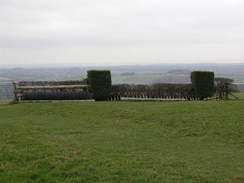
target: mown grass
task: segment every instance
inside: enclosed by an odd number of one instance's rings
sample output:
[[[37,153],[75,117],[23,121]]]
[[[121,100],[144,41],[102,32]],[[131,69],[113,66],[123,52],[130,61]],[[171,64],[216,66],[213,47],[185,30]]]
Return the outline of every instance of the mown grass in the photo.
[[[229,101],[194,101],[172,102],[71,102],[49,103],[24,103],[14,104],[0,103],[0,182],[141,182],[244,182],[244,147],[243,142],[244,100],[231,100]]]

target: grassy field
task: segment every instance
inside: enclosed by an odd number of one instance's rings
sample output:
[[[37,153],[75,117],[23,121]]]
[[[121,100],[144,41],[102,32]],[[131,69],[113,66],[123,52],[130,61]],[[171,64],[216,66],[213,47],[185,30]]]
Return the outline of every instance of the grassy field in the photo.
[[[238,99],[244,99],[244,92],[240,92],[238,93],[231,93],[235,96],[229,95],[230,100],[231,99],[235,99],[236,96]]]
[[[240,83],[237,81],[244,80],[244,75],[218,75],[215,77],[220,77],[233,79],[235,82]]]
[[[122,83],[131,84],[147,84],[152,82],[154,80],[162,77],[165,75],[157,74],[139,74],[137,75],[123,75],[125,76],[120,75],[116,75],[112,76],[112,83],[115,84],[124,84]]]
[[[88,102],[24,103],[14,104],[0,103],[0,182],[107,182],[136,182],[140,183],[183,182],[204,182],[208,183],[223,182],[244,182],[244,139],[243,135],[244,129],[244,100],[213,101],[154,102]]]

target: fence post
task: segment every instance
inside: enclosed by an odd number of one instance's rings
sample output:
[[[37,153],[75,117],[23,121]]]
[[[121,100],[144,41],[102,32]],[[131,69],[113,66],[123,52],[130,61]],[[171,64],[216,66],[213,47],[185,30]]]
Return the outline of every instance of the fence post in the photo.
[[[13,80],[12,82],[12,97],[13,101],[16,101],[16,92],[15,94],[16,90],[16,82],[15,84]]]

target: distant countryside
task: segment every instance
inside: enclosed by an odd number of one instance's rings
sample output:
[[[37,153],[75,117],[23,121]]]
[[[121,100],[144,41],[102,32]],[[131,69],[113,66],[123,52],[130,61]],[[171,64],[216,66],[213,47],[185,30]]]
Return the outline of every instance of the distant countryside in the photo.
[[[73,80],[79,80],[83,79],[87,77],[87,70],[93,69],[98,70],[108,69],[111,70],[112,76],[112,84],[146,84],[148,85],[156,83],[178,83],[182,84],[186,83],[190,83],[190,74],[192,71],[199,70],[213,71],[215,73],[215,77],[220,77],[232,79],[237,86],[239,91],[242,92],[244,91],[244,64],[177,64],[172,65],[161,65],[129,66],[113,66],[107,67],[103,66],[97,67],[84,67],[80,66],[74,67],[50,67],[32,68],[28,67],[24,68],[6,68],[2,67],[0,70],[0,100],[11,99],[11,81],[50,81]]]

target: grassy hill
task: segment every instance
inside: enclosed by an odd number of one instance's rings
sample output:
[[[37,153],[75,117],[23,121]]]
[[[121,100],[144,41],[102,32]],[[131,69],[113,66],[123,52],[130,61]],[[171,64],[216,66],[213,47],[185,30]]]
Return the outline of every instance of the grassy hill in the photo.
[[[0,122],[0,182],[135,182],[160,182],[244,182],[244,148],[243,144],[244,100],[231,100],[229,101],[195,101],[173,102],[73,102],[47,103],[24,103],[14,104],[0,103],[0,111],[1,115]]]

